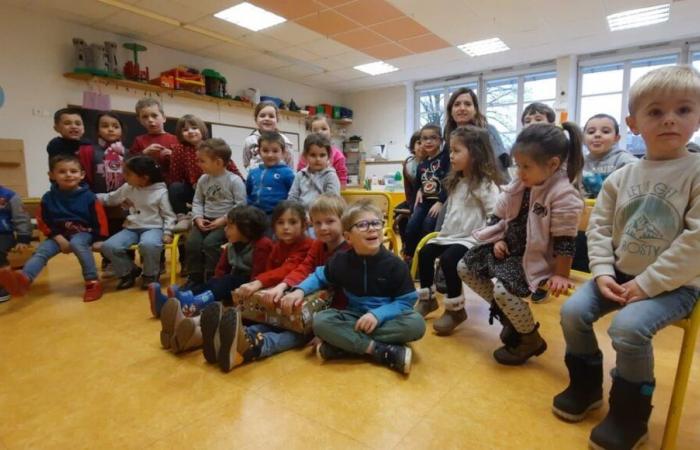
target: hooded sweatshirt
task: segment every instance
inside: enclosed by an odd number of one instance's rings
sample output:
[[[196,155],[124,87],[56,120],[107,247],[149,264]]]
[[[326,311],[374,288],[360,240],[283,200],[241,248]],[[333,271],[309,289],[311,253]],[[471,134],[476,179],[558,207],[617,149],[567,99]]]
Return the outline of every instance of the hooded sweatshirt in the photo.
[[[583,170],[585,171],[607,175],[624,166],[624,165],[639,161],[636,157],[629,152],[625,150],[614,147],[601,157],[597,157],[590,152],[584,156],[584,165]]]
[[[329,167],[317,172],[311,172],[307,166],[305,168],[296,173],[293,183],[289,192],[288,199],[298,201],[308,208],[317,197],[324,193],[340,195],[340,183],[335,169]]]
[[[32,227],[29,215],[24,208],[20,196],[10,189],[0,186],[0,235],[15,234],[18,242],[23,243],[29,243],[31,239]]]
[[[247,202],[248,204],[259,208],[269,215],[277,204],[282,201],[287,199],[289,191],[294,181],[294,174],[291,168],[283,163],[278,164],[270,167],[261,164],[256,168],[250,171],[246,180]]]
[[[82,232],[91,233],[95,238],[106,237],[108,233],[106,215],[101,203],[97,200],[95,194],[90,191],[87,185],[82,184],[76,189],[69,191],[60,190],[56,183],[52,183],[50,190],[43,195],[37,213],[38,227],[49,239],[60,234],[68,239],[75,234]]]
[[[109,206],[115,206],[126,202],[129,206],[129,212],[123,227],[130,229],[147,229],[162,228],[165,234],[172,234],[172,229],[175,223],[176,217],[169,202],[167,189],[165,183],[161,182],[144,187],[135,187],[125,183],[116,191],[104,194],[97,194],[99,199]]]

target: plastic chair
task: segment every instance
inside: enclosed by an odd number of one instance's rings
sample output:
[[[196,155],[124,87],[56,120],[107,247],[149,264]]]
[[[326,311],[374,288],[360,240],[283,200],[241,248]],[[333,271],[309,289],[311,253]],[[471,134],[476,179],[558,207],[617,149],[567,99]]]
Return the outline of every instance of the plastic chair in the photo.
[[[169,244],[164,244],[163,248],[170,251],[170,285],[174,284],[177,280],[177,266],[179,259],[179,250],[178,246],[182,233],[175,233],[173,236],[173,241]],[[131,250],[138,251],[138,244],[135,244],[129,247]]]
[[[389,248],[398,256],[399,252],[398,240],[393,229],[393,211],[391,197],[385,192],[361,190],[359,189],[349,189],[341,191],[341,194],[348,204],[355,203],[362,200],[369,200],[382,211],[386,222],[383,231],[383,242],[388,244]]]
[[[428,243],[428,241],[438,236],[439,232],[431,232],[423,237],[419,242],[414,253],[414,256],[411,262],[411,268],[410,270],[412,279],[415,279],[418,265],[418,261],[421,249]]]

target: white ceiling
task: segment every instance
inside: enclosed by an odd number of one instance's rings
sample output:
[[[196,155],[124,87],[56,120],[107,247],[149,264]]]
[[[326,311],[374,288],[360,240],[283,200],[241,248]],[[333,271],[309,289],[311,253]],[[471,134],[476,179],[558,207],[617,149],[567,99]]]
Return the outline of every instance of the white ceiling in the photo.
[[[570,54],[582,54],[685,38],[700,37],[700,0],[672,0],[671,19],[665,24],[614,33],[608,32],[605,16],[619,11],[659,4],[665,0],[493,0],[478,2],[455,0],[389,0],[389,2],[435,34],[454,45],[498,36],[512,49],[508,52],[472,58],[453,47],[389,60],[399,71],[374,77],[352,69],[355,65],[373,62],[374,58],[291,22],[284,23],[256,33],[214,18],[211,14],[236,4],[240,0],[121,0],[181,22],[220,34],[236,42],[229,43],[91,0],[5,0],[10,3],[34,12],[64,19],[191,53],[195,53],[261,72],[274,71],[277,76],[314,87],[340,92],[347,92],[547,60]]]

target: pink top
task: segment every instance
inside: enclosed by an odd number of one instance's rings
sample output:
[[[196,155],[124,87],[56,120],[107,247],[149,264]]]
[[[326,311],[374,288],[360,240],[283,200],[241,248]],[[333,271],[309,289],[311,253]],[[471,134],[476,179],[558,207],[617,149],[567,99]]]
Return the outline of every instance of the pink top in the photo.
[[[339,179],[342,189],[347,185],[347,176],[346,159],[342,151],[336,147],[331,147],[331,165],[335,170]],[[297,168],[297,172],[304,168],[308,165],[302,155],[299,160]]]
[[[530,194],[530,203],[527,221],[527,239],[523,262],[524,271],[532,292],[536,290],[540,282],[554,275],[554,257],[552,237],[561,236],[575,237],[577,234],[579,219],[584,207],[584,202],[575,187],[569,182],[566,172],[560,169],[541,185],[532,187]],[[501,219],[498,223],[475,230],[473,236],[481,243],[494,243],[504,238],[508,223],[517,217],[522,202],[525,186],[517,179],[504,188],[496,203],[494,214]]]

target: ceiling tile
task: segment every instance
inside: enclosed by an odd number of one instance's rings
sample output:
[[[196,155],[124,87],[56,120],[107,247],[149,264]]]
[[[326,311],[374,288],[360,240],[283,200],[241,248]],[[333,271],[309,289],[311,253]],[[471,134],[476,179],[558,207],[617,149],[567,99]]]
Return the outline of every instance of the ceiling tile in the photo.
[[[263,34],[285,42],[291,45],[297,45],[321,38],[322,36],[317,33],[306,28],[294,22],[285,22],[260,31]]]
[[[329,58],[336,61],[339,67],[352,67],[354,66],[368,63],[373,62],[374,58],[366,54],[359,51],[351,51],[340,55]]]
[[[200,12],[200,17],[206,15],[210,15],[226,9],[236,4],[241,2],[241,0],[198,0],[194,1],[186,0],[171,0],[179,5],[188,5],[196,9]],[[141,0],[127,0],[128,3],[140,3]],[[177,6],[172,6],[166,10],[169,10]]]
[[[172,18],[184,23],[191,23],[201,18],[209,16],[205,13],[195,7],[196,2],[175,2],[172,0],[142,0],[136,5],[139,7],[167,17]]]
[[[246,58],[244,63],[249,67],[251,67],[257,70],[269,70],[289,66],[289,62],[281,60],[265,54],[259,54],[261,55],[254,56],[250,58]]]
[[[339,55],[353,50],[353,49],[328,38],[324,38],[304,44],[303,48],[321,57],[329,57]]]
[[[233,44],[225,43],[221,43],[205,49],[201,51],[203,55],[218,59],[229,61],[236,61],[255,56],[260,52],[252,49],[240,47]]]
[[[321,34],[327,36],[348,31],[359,28],[359,26],[350,20],[339,14],[331,10],[327,10],[316,14],[299,19],[297,23]]]
[[[351,68],[350,68],[348,69],[339,70],[328,72],[328,74],[341,80],[351,80],[361,78],[367,75]]]
[[[432,34],[426,35],[399,41],[400,44],[410,50],[416,53],[420,53],[432,51],[451,46],[449,43],[437,36]]]
[[[366,29],[359,29],[352,31],[338,34],[333,36],[334,39],[354,49],[361,49],[390,42],[387,39],[378,34]]]
[[[388,43],[377,46],[369,48],[363,49],[364,52],[378,59],[383,60],[387,60],[404,56],[411,54],[411,51],[407,50],[396,44],[392,43]]]
[[[310,65],[298,65],[294,65],[275,69],[275,76],[282,77],[300,78],[309,76],[316,75],[323,73],[323,69],[322,68]]]
[[[388,38],[396,41],[426,34],[431,32],[429,30],[421,25],[411,18],[407,17],[402,17],[397,19],[370,27],[373,30]]]
[[[372,25],[389,20],[398,18],[404,15],[402,12],[384,0],[360,0],[337,8],[336,11],[353,20],[366,26]]]
[[[301,17],[316,13],[322,8],[312,0],[250,0],[250,2],[260,7],[283,17],[289,20],[294,20]]]
[[[236,39],[242,37],[247,34],[251,33],[251,31],[239,26],[215,17],[208,17],[197,20],[191,24],[216,33],[218,33],[230,38]]]
[[[321,73],[323,74],[318,74],[310,76],[304,78],[305,81],[311,81],[317,83],[329,84],[337,82],[342,81],[342,79],[329,73]]]
[[[105,19],[122,11],[121,10],[92,0],[60,1],[34,1],[26,2],[26,6],[31,9],[40,11],[44,13],[51,13],[52,11],[65,12],[78,16],[74,21],[78,21],[82,23],[90,22],[94,22]]]
[[[117,26],[124,30],[130,30],[136,36],[154,36],[162,34],[175,29],[176,27],[172,25],[157,21],[153,19],[127,12],[119,12],[98,23],[99,26],[109,30],[111,25]]]
[[[221,41],[193,32],[181,28],[177,28],[173,30],[150,38],[154,43],[176,49],[188,52],[196,52],[199,50],[217,45],[221,43]]]
[[[332,71],[337,70],[341,67],[335,60],[328,58],[323,58],[317,60],[311,61],[311,63],[317,66],[319,66],[328,71]]]
[[[289,44],[281,40],[279,40],[263,34],[252,32],[238,39],[242,43],[248,46],[262,50],[271,50],[275,51],[290,46]]]
[[[357,0],[316,0],[316,4],[317,3],[324,5],[324,6],[334,8],[341,5],[351,3],[353,3]]]
[[[302,61],[310,61],[318,59],[318,55],[314,54],[315,53],[310,52],[303,47],[290,47],[277,52],[288,57],[296,59]]]

